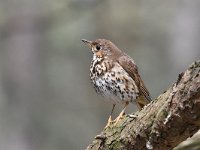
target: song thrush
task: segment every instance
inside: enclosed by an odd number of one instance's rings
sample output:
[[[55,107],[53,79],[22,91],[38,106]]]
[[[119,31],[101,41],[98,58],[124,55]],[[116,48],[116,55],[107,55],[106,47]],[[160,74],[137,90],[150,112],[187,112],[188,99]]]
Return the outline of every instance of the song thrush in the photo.
[[[133,59],[123,52],[118,48],[110,41],[105,39],[97,39],[93,41],[82,39],[82,41],[90,47],[93,53],[93,57],[90,68],[90,77],[93,85],[97,93],[103,96],[105,99],[113,104],[112,110],[109,118],[106,127],[109,126],[112,120],[111,118],[114,108],[117,103],[124,104],[124,108],[117,118],[115,124],[116,125],[123,115],[127,106],[130,102],[132,103],[136,103],[140,111],[144,105],[148,104],[151,100],[150,95],[142,80],[140,76],[136,65]]]

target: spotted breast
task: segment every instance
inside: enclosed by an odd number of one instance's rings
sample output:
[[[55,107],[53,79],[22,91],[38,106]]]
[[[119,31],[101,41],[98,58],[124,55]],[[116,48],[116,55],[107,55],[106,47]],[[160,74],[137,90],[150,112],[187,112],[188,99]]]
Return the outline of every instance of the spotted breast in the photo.
[[[95,54],[91,64],[90,71],[90,76],[94,87],[97,93],[105,97],[105,100],[109,101],[114,104],[118,103],[133,102],[137,97],[139,92],[137,87],[134,81],[124,69],[116,62],[112,62],[105,60],[102,58],[96,58]]]

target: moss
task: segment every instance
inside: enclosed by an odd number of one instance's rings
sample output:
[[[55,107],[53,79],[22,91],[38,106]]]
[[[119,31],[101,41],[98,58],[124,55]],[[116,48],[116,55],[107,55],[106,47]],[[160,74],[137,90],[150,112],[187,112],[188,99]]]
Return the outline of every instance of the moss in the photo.
[[[200,67],[200,60],[196,61],[195,62],[191,64],[189,68],[191,69]]]
[[[120,143],[119,139],[117,139],[113,141],[109,146],[109,150],[120,150],[121,142]]]
[[[168,116],[168,112],[165,108],[160,115],[160,117],[165,118]]]

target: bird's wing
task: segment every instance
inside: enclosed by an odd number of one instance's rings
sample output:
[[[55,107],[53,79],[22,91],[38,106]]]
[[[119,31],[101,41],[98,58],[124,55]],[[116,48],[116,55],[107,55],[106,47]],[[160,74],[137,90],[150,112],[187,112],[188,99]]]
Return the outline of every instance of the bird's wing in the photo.
[[[138,71],[137,67],[132,58],[131,59],[128,55],[124,54],[118,58],[117,61],[123,68],[131,77],[135,82],[138,88],[140,93],[143,94],[140,96],[144,96],[144,97],[148,102],[148,104],[151,100],[151,99],[150,95],[141,78],[138,72]]]

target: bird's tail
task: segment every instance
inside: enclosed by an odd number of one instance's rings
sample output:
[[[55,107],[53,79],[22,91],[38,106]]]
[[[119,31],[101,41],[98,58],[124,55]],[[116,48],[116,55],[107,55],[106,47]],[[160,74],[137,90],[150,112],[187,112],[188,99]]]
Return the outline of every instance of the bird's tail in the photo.
[[[142,95],[143,96],[141,96],[136,99],[136,103],[139,110],[140,110],[146,105],[149,103],[150,103],[151,99],[147,99],[146,97]]]

